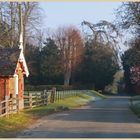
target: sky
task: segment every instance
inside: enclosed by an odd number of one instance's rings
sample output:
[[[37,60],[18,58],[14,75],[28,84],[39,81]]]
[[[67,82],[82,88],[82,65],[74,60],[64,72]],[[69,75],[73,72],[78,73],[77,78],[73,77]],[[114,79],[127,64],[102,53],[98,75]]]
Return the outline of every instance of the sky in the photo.
[[[44,30],[49,28],[50,29],[55,29],[59,27],[59,26],[72,25],[76,26],[77,27],[82,30],[81,22],[84,20],[95,24],[101,20],[106,20],[112,22],[116,19],[115,10],[123,3],[121,2],[40,2],[40,5],[43,10],[43,17],[42,28],[44,28]],[[120,42],[121,51],[124,52],[127,48],[127,47],[123,45],[124,44]],[[127,38],[127,36],[125,36],[123,39],[123,41],[125,37]],[[47,30],[46,31],[47,33]]]
[[[84,20],[86,20],[93,23],[96,23],[102,20],[114,21],[115,17],[114,11],[121,5],[121,2],[40,2],[40,6],[43,8],[43,12],[44,16],[43,21],[44,25],[43,26],[47,28],[56,28],[60,26],[67,25],[74,25],[78,27],[81,27],[81,22]]]

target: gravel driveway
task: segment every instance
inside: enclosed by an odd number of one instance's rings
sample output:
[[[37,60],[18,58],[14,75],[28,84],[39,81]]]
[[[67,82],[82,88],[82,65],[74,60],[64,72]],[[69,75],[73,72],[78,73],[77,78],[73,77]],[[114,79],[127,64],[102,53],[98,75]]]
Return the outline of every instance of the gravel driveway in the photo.
[[[140,126],[139,119],[133,114],[129,108],[129,97],[127,96],[108,96],[108,98],[103,100],[95,101],[97,102],[92,102],[88,105],[81,108],[63,112],[62,113],[58,113],[40,118],[35,124],[33,124],[28,128],[17,135],[18,138],[137,138],[135,137],[140,138]]]

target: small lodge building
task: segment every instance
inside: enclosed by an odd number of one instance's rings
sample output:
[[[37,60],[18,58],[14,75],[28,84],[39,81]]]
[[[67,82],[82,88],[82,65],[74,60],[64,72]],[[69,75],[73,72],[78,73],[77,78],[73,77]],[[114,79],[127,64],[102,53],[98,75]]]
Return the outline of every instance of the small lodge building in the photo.
[[[28,76],[29,74],[28,70],[24,56],[22,49],[18,48],[4,48],[0,49],[0,101],[11,98],[18,97],[19,105],[19,109],[22,109],[24,106],[24,75]]]
[[[23,51],[23,30],[22,19],[22,15],[20,6],[19,4],[19,8],[20,16],[19,14],[20,24],[19,42],[19,46],[10,48],[4,47],[0,48],[0,102],[6,99],[14,98],[17,97],[18,99],[18,109],[23,109],[24,107],[24,74],[27,78],[29,74]]]

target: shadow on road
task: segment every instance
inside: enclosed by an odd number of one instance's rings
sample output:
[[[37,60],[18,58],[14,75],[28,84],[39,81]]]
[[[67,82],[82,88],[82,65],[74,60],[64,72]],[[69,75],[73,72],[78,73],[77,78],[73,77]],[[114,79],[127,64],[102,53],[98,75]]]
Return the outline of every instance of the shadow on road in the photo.
[[[25,131],[22,132],[22,133],[16,136],[19,138],[139,138],[140,136],[140,126],[138,122],[138,118],[133,114],[129,108],[129,96],[108,96],[108,98],[103,100],[99,100],[94,102],[89,103],[88,105],[80,108],[58,113],[43,117],[35,124]]]
[[[53,117],[48,118],[51,120],[76,121],[81,121],[98,122],[103,122],[120,123],[137,123],[137,120],[135,119],[131,119],[135,116],[134,115],[129,108],[129,96],[109,96],[108,99],[106,99],[102,101],[91,102],[89,105],[84,108],[76,109],[71,110],[73,111],[68,111],[64,113],[58,114]]]

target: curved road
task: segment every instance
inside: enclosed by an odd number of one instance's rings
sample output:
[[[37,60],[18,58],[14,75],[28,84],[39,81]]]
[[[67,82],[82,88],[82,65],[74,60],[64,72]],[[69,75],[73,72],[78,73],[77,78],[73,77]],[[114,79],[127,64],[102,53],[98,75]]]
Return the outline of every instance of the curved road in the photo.
[[[103,100],[95,101],[97,102],[92,102],[88,105],[81,108],[63,112],[43,117],[40,119],[34,124],[24,131],[17,135],[18,138],[72,138],[140,138],[140,125],[139,120],[132,112],[129,108],[129,97],[127,96],[108,96],[108,98]]]

